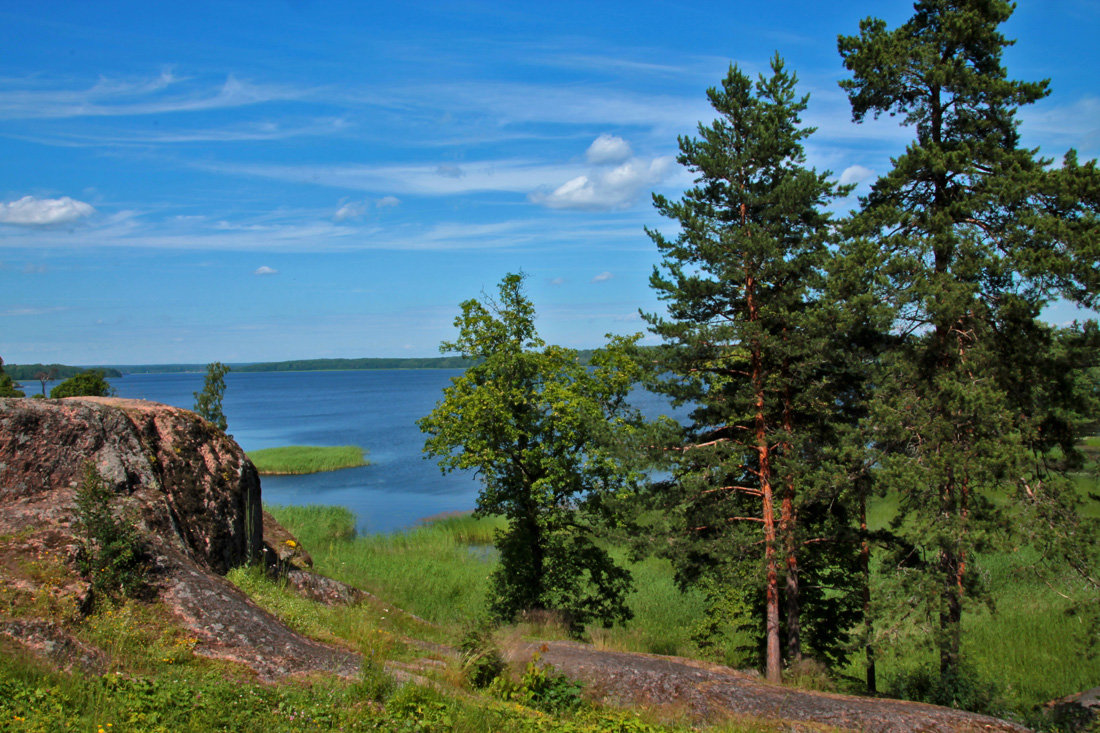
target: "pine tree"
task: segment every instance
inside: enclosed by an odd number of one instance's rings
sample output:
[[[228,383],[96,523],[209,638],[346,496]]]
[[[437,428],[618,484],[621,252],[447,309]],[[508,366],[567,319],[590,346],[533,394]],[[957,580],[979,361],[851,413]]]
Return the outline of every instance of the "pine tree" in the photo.
[[[864,200],[853,230],[880,243],[876,270],[886,281],[881,300],[895,305],[894,332],[903,336],[883,361],[876,383],[878,394],[870,417],[883,457],[877,479],[899,496],[896,530],[906,543],[902,560],[911,589],[929,600],[942,676],[958,676],[963,599],[982,595],[973,566],[980,552],[1010,529],[993,498],[1015,488],[1020,503],[1034,502],[1024,492],[1033,447],[1032,415],[1020,413],[1030,398],[1014,393],[1004,358],[1027,351],[1041,306],[1057,292],[1089,305],[1097,294],[1097,178],[1094,164],[1078,166],[1072,150],[1059,170],[1020,146],[1015,110],[1047,95],[1047,82],[1010,81],[1000,61],[1008,41],[996,30],[1012,13],[1012,4],[995,0],[921,0],[909,22],[892,31],[879,19],[863,20],[859,36],[841,36],[838,47],[853,78],[841,82],[849,95],[855,121],[884,113],[901,116],[916,137]]]
[[[802,141],[813,131],[799,126],[807,98],[796,95],[796,80],[775,56],[771,75],[756,82],[733,66],[720,87],[708,90],[708,98],[720,117],[709,126],[699,125],[697,138],[681,137],[679,161],[696,174],[696,185],[675,202],[654,196],[657,211],[678,223],[681,231],[674,239],[649,231],[663,258],[650,283],[667,306],[667,317],[647,315],[651,328],[665,340],[659,370],[673,375],[655,387],[681,404],[696,405],[681,443],[676,448],[675,485],[682,494],[679,509],[685,532],[676,548],[680,581],[708,587],[714,608],[763,608],[763,655],[768,680],[781,678],[781,593],[788,602],[786,627],[789,659],[801,655],[800,573],[829,570],[800,565],[812,505],[797,483],[813,450],[814,429],[830,400],[822,373],[823,317],[815,309],[831,223],[821,208],[842,193],[824,174],[805,167]]]

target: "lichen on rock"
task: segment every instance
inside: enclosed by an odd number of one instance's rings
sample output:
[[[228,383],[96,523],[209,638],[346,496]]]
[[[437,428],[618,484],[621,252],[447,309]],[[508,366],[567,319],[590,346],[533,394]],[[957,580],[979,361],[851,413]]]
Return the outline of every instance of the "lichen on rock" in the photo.
[[[0,535],[13,556],[58,558],[57,567],[70,567],[68,575],[49,582],[16,571],[15,564],[0,563],[0,590],[27,597],[42,594],[64,597],[66,607],[82,607],[80,594],[89,592],[75,574],[74,497],[87,463],[91,463],[123,509],[135,517],[144,541],[155,557],[152,581],[160,600],[199,638],[195,653],[243,662],[265,679],[312,670],[352,675],[358,667],[358,655],[307,640],[258,607],[222,576],[233,567],[262,560],[264,522],[259,478],[254,466],[232,438],[190,411],[140,400],[83,397],[58,400],[0,399]],[[271,533],[286,532],[272,520]],[[297,559],[309,558],[299,549]]]

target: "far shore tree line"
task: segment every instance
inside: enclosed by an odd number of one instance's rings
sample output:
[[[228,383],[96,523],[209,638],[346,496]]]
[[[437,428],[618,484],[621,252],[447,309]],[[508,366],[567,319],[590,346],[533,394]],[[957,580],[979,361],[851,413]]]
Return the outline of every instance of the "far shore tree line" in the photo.
[[[193,393],[195,398],[194,411],[223,431],[227,430],[227,423],[222,406],[225,388],[224,376],[230,371],[229,367],[219,362],[208,364],[202,392]],[[115,394],[114,387],[107,381],[105,370],[93,369],[76,372],[49,391],[50,399],[85,396],[110,396]],[[25,397],[25,391],[19,389],[9,374],[5,373],[3,359],[0,357],[0,397]],[[33,377],[41,382],[41,394],[31,396],[42,398],[46,397],[46,382],[58,378],[58,368],[38,370]]]
[[[666,312],[642,315],[663,344],[640,357],[635,338],[616,338],[583,369],[572,351],[544,344],[534,329],[534,305],[523,295],[521,274],[506,276],[497,298],[465,301],[455,322],[459,337],[440,348],[480,362],[455,381],[420,426],[443,471],[474,468],[484,481],[476,512],[507,517],[489,604],[502,621],[530,611],[558,610],[574,623],[624,621],[631,578],[599,541],[607,526],[626,527],[673,562],[680,585],[704,591],[711,639],[748,631],[750,656],[773,682],[805,655],[837,666],[858,649],[865,657],[866,689],[875,692],[875,654],[892,624],[926,625],[942,681],[966,675],[961,645],[963,608],[990,600],[982,585],[982,554],[1026,545],[1037,553],[1033,572],[1076,577],[1098,609],[1097,528],[1077,511],[1081,498],[1066,474],[1083,463],[1078,441],[1097,430],[1100,413],[1100,333],[1094,320],[1057,328],[1039,320],[1040,311],[1055,298],[1094,308],[1100,291],[1100,173],[1069,150],[1058,165],[1021,146],[1016,110],[1048,95],[1048,83],[1012,81],[1001,64],[1010,3],[921,0],[909,20],[894,30],[872,17],[838,41],[854,122],[885,114],[898,117],[915,136],[847,218],[833,218],[827,207],[852,191],[806,165],[804,147],[813,132],[799,120],[808,102],[778,55],[756,81],[735,67],[707,94],[718,118],[679,141],[679,161],[695,175],[695,185],[676,201],[654,196],[656,210],[677,225],[675,236],[648,231],[663,258],[649,279]],[[685,424],[645,424],[625,400],[637,378],[691,412]],[[870,528],[866,514],[871,503],[893,510],[886,527]],[[668,478],[647,485],[643,470],[657,466]],[[884,567],[887,581],[871,586],[872,567]]]

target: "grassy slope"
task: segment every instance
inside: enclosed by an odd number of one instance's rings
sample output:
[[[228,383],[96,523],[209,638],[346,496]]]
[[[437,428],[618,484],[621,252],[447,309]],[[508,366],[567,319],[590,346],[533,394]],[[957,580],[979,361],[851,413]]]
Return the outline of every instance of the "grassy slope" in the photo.
[[[344,680],[322,675],[288,680],[281,684],[261,684],[243,667],[194,655],[195,641],[161,605],[127,601],[118,605],[104,604],[90,616],[80,616],[72,608],[52,606],[47,595],[32,597],[8,584],[0,574],[0,619],[24,617],[47,618],[81,640],[107,652],[110,662],[103,676],[47,670],[9,638],[0,633],[0,730],[44,732],[218,730],[269,732],[337,730],[348,731],[559,731],[566,733],[686,731],[686,726],[658,724],[643,711],[609,710],[586,704],[571,712],[546,713],[499,694],[470,689],[457,662],[444,656],[438,663],[417,667],[417,674],[428,677],[428,684],[397,684],[384,665],[405,663],[428,654],[418,640],[458,643],[457,635],[399,612],[386,601],[371,600],[353,607],[327,607],[302,599],[258,569],[236,569],[228,578],[296,630],[319,640],[354,648],[364,656],[364,668],[358,680]],[[324,536],[337,546],[351,544],[346,511],[327,509],[283,512],[306,519],[297,529],[316,542]],[[70,572],[58,558],[36,560],[35,577],[62,584]],[[776,727],[745,722],[715,728],[720,731],[771,731]],[[0,537],[1,550],[17,537]]]
[[[315,473],[369,465],[364,449],[357,446],[289,446],[257,450],[247,453],[261,475],[291,475]]]

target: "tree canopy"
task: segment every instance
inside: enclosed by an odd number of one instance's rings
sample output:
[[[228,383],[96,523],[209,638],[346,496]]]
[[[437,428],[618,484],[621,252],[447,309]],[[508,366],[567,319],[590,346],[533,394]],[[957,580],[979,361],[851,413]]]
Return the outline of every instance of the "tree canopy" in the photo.
[[[215,425],[223,432],[227,430],[227,422],[223,409],[223,400],[225,389],[225,376],[231,368],[219,362],[208,363],[203,390],[200,392],[194,392],[195,401],[194,412]]]
[[[1064,408],[1075,400],[1053,380],[1063,346],[1086,335],[1062,337],[1037,320],[1042,307],[1057,294],[1087,305],[1096,303],[1100,246],[1096,215],[1100,180],[1092,162],[1081,167],[1070,150],[1059,169],[1020,145],[1016,110],[1048,94],[1048,82],[1011,81],[1001,61],[1009,41],[997,30],[1014,9],[1009,2],[962,3],[945,0],[921,0],[910,20],[892,31],[879,19],[863,20],[858,36],[841,36],[838,48],[852,77],[841,82],[850,99],[855,121],[882,114],[899,115],[915,137],[863,200],[850,228],[846,254],[859,250],[864,268],[874,272],[878,300],[893,307],[891,330],[900,337],[878,365],[872,411],[878,482],[899,500],[894,526],[904,555],[909,596],[929,605],[942,675],[958,675],[963,599],[981,597],[980,552],[1007,538],[1021,521],[1004,516],[1053,503],[1072,513],[1073,494],[1048,469],[1051,448],[1072,454],[1083,421]],[[1059,431],[1045,430],[1056,412],[1074,426]],[[1019,379],[1024,370],[1037,370],[1036,381]]]
[[[88,370],[65,380],[51,390],[49,396],[53,399],[80,396],[109,396],[114,394],[114,389],[106,379],[102,370]]]
[[[562,612],[575,628],[591,620],[609,624],[631,617],[624,598],[631,587],[630,573],[614,563],[597,538],[598,523],[607,496],[632,492],[639,477],[619,460],[613,444],[618,433],[630,430],[637,418],[625,401],[639,371],[625,351],[632,339],[617,339],[593,355],[591,369],[581,364],[575,351],[545,344],[536,332],[534,306],[523,292],[523,275],[510,274],[498,285],[499,299],[466,300],[456,321],[457,339],[441,344],[441,353],[456,352],[475,363],[445,389],[442,401],[417,424],[427,435],[424,452],[436,458],[442,471],[473,469],[483,482],[475,507],[478,515],[503,515],[508,526],[495,537],[501,561],[492,578],[490,606],[494,616],[508,621],[523,611],[548,610]]]

